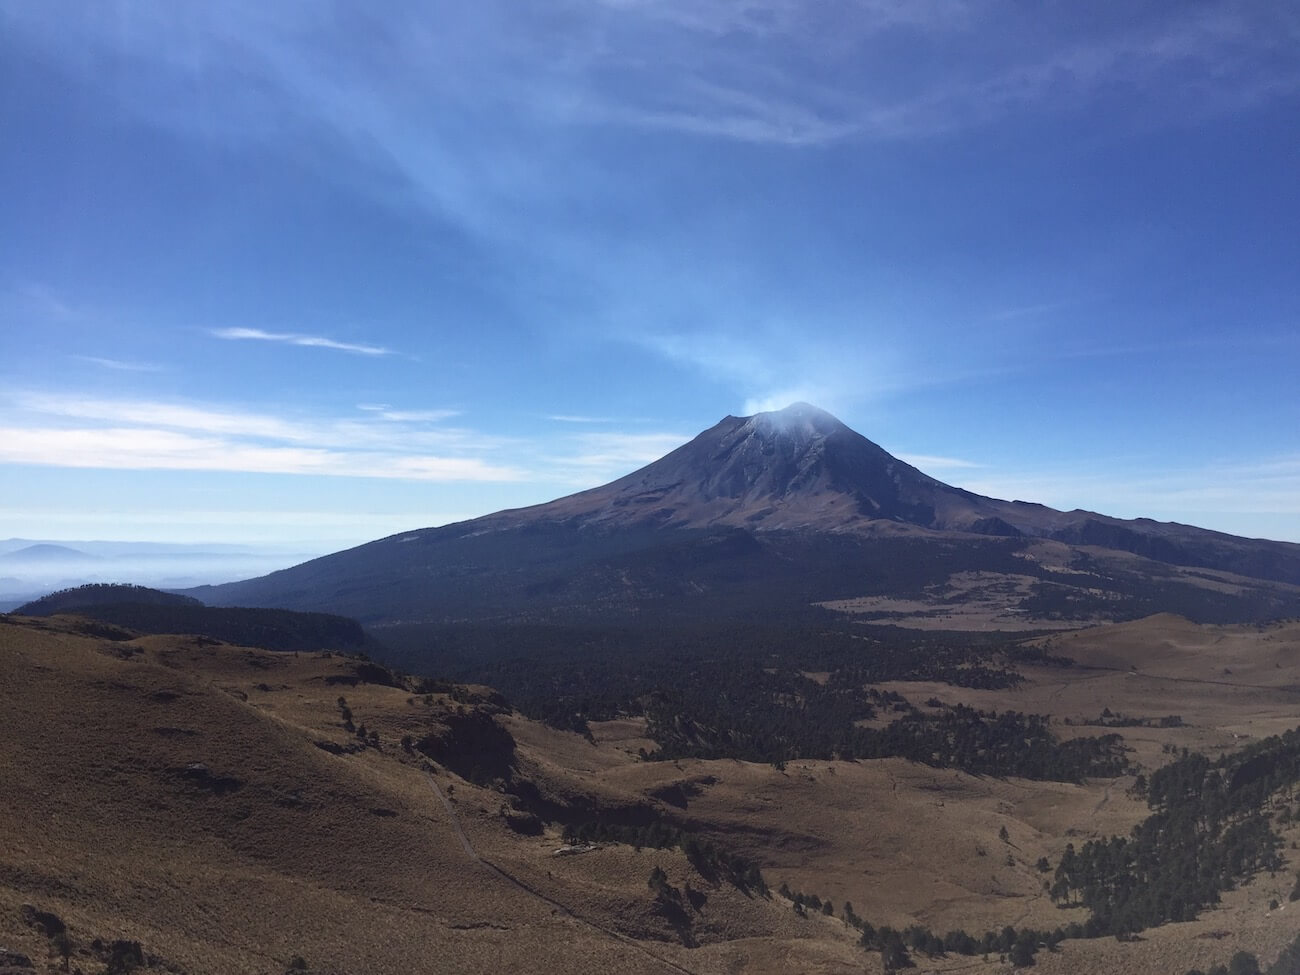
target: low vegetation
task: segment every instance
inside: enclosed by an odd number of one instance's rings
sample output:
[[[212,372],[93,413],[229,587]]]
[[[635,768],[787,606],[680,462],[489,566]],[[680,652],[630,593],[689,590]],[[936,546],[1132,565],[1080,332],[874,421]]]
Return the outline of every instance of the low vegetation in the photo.
[[[883,967],[888,972],[914,967],[913,952],[923,954],[932,959],[945,957],[950,954],[996,956],[1018,967],[1032,966],[1036,952],[1042,948],[1055,949],[1067,936],[1062,928],[1049,932],[1006,926],[999,931],[990,931],[977,938],[960,929],[951,930],[941,936],[923,925],[911,925],[900,931],[886,925],[878,927],[857,915],[850,901],[844,903],[840,917],[843,923],[857,931],[860,945],[865,949],[881,953]],[[818,895],[794,891],[783,883],[777,893],[790,901],[796,914],[806,916],[811,912],[834,917],[834,904]]]
[[[1297,975],[1300,971],[1300,934],[1280,952],[1276,960],[1266,969],[1261,969],[1257,956],[1252,952],[1238,951],[1233,954],[1229,962],[1216,964],[1205,971],[1198,969],[1189,970],[1185,975]]]
[[[769,888],[758,866],[744,857],[730,852],[708,840],[671,825],[657,817],[646,826],[624,826],[594,821],[564,827],[563,836],[566,843],[583,844],[598,842],[613,842],[631,845],[637,849],[648,848],[655,849],[680,848],[699,874],[713,884],[723,879],[745,892],[765,897],[769,895]]]

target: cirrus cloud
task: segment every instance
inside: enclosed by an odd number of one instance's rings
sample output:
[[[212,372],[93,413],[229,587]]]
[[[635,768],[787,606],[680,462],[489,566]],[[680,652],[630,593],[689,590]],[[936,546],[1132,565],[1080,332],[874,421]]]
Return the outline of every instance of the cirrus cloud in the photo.
[[[524,480],[527,474],[514,465],[492,461],[487,454],[503,445],[501,441],[473,431],[436,426],[436,421],[455,414],[440,410],[386,410],[371,419],[286,417],[219,404],[123,399],[45,392],[10,394],[11,409],[0,411],[0,462],[78,468],[157,470],[194,470],[418,480],[506,482]]]
[[[217,338],[228,340],[244,340],[265,341],[303,347],[321,348],[368,356],[385,356],[394,354],[393,350],[382,346],[338,341],[327,337],[298,333],[287,333],[269,332],[261,329],[242,327],[229,327],[210,330],[210,334]]]

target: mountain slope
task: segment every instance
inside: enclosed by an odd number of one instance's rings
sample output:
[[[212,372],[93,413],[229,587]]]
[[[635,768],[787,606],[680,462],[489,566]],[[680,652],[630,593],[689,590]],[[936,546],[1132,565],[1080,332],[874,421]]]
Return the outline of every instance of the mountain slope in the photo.
[[[341,612],[371,624],[460,621],[667,620],[806,613],[811,603],[865,596],[926,597],[964,573],[987,572],[1018,579],[1026,616],[1083,621],[1130,618],[1168,609],[1204,620],[1254,619],[1300,612],[1300,545],[1243,539],[1180,525],[1120,520],[1084,511],[1060,512],[1036,504],[987,498],[944,484],[899,460],[822,410],[800,403],[779,412],[727,418],[662,459],[607,485],[533,507],[501,512],[462,523],[397,535],[256,579],[192,591],[205,602]],[[1175,566],[1211,570],[1205,579]]]
[[[312,971],[318,975],[427,972],[721,973],[738,954],[799,957],[798,970],[840,971],[863,955],[841,923],[812,933],[784,904],[703,879],[678,849],[643,855],[628,845],[569,862],[551,857],[561,842],[558,827],[517,829],[501,784],[460,778],[484,759],[481,744],[462,729],[496,728],[520,779],[529,772],[547,788],[546,770],[500,726],[578,751],[587,741],[534,728],[471,688],[409,684],[373,665],[335,654],[280,654],[182,637],[155,636],[106,644],[69,618],[0,617],[0,706],[22,732],[0,740],[0,831],[6,846],[0,877],[0,970],[203,973]],[[656,864],[708,894],[709,910],[691,929],[713,962],[697,968],[669,922],[658,914],[645,878]],[[655,809],[649,799],[596,783],[587,807]],[[59,966],[54,933],[65,932],[72,966]],[[563,783],[581,799],[588,784],[572,775]],[[39,966],[10,965],[15,953]],[[816,965],[828,953],[842,965]]]

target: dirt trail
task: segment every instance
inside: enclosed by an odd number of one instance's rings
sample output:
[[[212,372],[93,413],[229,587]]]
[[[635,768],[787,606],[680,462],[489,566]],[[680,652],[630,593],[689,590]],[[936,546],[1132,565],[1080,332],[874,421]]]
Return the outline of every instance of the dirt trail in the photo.
[[[559,910],[569,917],[635,950],[667,968],[682,975],[697,975],[693,971],[655,953],[639,942],[580,914],[483,857],[476,851],[462,827],[455,809],[432,775],[427,775],[429,784],[443,806],[464,850],[470,858],[517,888]]]
[[[474,861],[483,862],[470,842],[461,825],[458,817],[450,801],[442,791],[434,779],[430,775],[428,779],[433,791],[443,806],[465,852]]]
[[[1114,779],[1105,786],[1103,796],[1094,807],[1093,814],[1100,812],[1109,802],[1111,798],[1111,792],[1118,779]]]

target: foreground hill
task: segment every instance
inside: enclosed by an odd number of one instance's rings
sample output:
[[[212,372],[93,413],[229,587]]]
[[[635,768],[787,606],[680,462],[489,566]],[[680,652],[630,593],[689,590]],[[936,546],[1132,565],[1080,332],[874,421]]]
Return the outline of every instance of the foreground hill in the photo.
[[[45,616],[60,613],[79,612],[103,606],[124,605],[183,606],[202,606],[201,602],[193,598],[137,585],[119,584],[88,584],[55,592],[23,604],[17,611],[20,615]]]
[[[982,619],[947,628],[1073,626],[1171,611],[1206,622],[1263,619],[1300,613],[1300,545],[1240,538],[1181,525],[1114,519],[1084,511],[1060,512],[1035,504],[986,498],[945,484],[900,461],[823,411],[800,403],[780,412],[726,419],[660,460],[611,484],[535,507],[503,512],[448,526],[403,533],[259,578],[191,591],[210,605],[258,605],[344,613],[375,627],[459,621],[490,622],[676,623],[721,618],[807,618],[816,604],[857,617],[926,625],[958,604],[988,603]]]
[[[63,948],[82,972],[411,972],[879,973],[883,953],[859,947],[861,919],[876,929],[987,932],[1085,923],[1087,908],[1054,902],[1044,887],[1072,846],[1127,833],[1151,813],[1135,792],[1138,770],[1078,783],[983,776],[898,759],[793,761],[783,766],[701,758],[649,762],[638,756],[657,745],[644,721],[629,716],[592,724],[587,739],[525,720],[487,689],[417,681],[338,653],[281,654],[168,635],[107,641],[82,619],[0,617],[0,706],[17,733],[0,737],[0,947],[0,969],[58,971]],[[1059,736],[1120,733],[1148,779],[1185,747],[1215,755],[1258,744],[1296,719],[1300,627],[1203,627],[1165,617],[1051,638],[1050,650],[1077,655],[1078,666],[1025,665],[1022,682],[999,690],[907,681],[878,686],[936,709],[963,706],[1055,712]],[[1273,874],[1258,870],[1195,920],[1149,928],[1137,940],[1071,937],[1034,959],[1040,972],[1176,973],[1226,962],[1237,949],[1271,960],[1298,931],[1290,902],[1300,829],[1285,790],[1267,799],[1283,862]],[[1008,951],[932,953],[911,949],[920,971],[1006,972]],[[595,845],[566,847],[565,832],[604,836]]]

